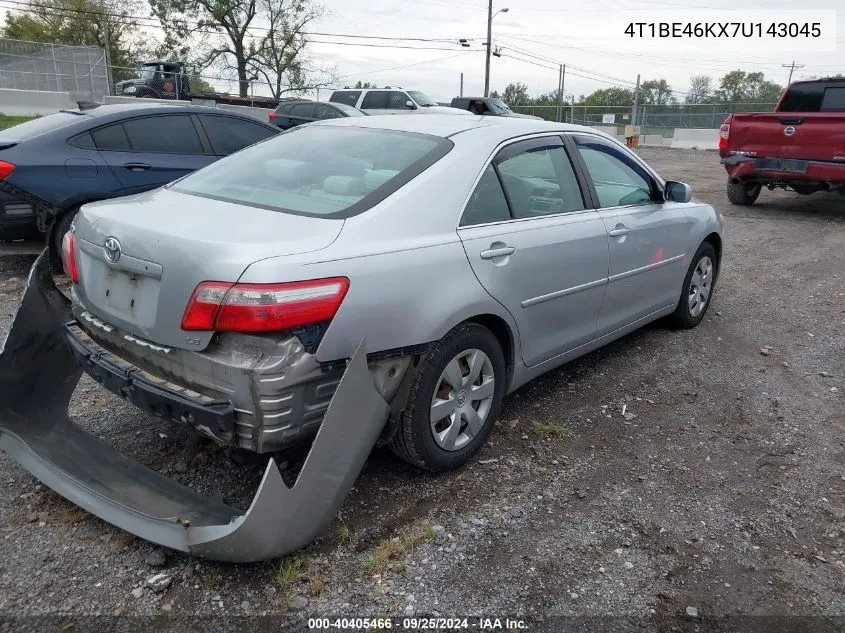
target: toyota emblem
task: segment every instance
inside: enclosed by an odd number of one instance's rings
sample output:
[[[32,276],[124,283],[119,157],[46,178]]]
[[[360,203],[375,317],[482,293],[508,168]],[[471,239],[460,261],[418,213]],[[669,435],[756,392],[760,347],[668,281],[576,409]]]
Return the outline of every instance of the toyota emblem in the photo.
[[[108,237],[104,243],[103,250],[105,258],[111,263],[115,263],[121,258],[121,246],[118,240],[113,237]]]
[[[796,131],[795,127],[790,126],[785,128],[784,129],[784,134],[787,136],[793,136]]]

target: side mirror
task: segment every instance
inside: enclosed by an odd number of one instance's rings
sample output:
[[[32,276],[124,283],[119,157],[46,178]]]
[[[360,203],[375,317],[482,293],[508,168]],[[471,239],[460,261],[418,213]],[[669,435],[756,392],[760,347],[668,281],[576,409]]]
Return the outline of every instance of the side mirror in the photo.
[[[689,184],[673,181],[667,181],[664,190],[664,196],[666,200],[682,203],[687,203],[691,201],[692,197],[692,190]]]
[[[405,107],[409,109],[416,109],[416,106],[414,102],[410,100],[407,100],[405,104]]]

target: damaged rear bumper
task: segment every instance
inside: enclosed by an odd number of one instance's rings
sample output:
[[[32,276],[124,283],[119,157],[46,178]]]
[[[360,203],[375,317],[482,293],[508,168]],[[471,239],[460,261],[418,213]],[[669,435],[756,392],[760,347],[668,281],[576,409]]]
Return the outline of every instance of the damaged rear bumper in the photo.
[[[0,448],[50,488],[96,516],[146,540],[195,555],[228,562],[253,562],[277,557],[302,548],[320,535],[336,514],[357,477],[388,417],[389,405],[376,389],[367,364],[363,339],[345,371],[295,484],[288,488],[272,459],[268,461],[258,492],[245,512],[197,493],[118,453],[109,445],[78,427],[67,415],[67,405],[82,372],[77,357],[68,345],[65,324],[71,320],[68,301],[53,284],[46,253],[41,254],[33,267],[22,300],[0,354]],[[156,384],[134,385],[152,400]]]

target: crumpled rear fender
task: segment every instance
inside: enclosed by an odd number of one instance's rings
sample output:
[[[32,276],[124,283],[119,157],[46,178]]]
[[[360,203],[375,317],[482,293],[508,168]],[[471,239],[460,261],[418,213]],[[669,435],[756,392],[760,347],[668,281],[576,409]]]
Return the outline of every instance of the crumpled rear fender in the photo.
[[[70,351],[62,326],[72,319],[68,300],[54,285],[46,251],[39,256],[30,273],[22,299],[0,353],[0,447],[47,486],[89,512],[145,540],[210,559],[231,562],[254,562],[281,556],[306,546],[324,531],[350,491],[388,417],[390,407],[376,389],[366,361],[365,340],[361,342],[346,369],[294,486],[286,486],[273,459],[269,459],[258,491],[246,512],[202,495],[125,456],[74,423],[67,414],[68,404],[82,372]]]

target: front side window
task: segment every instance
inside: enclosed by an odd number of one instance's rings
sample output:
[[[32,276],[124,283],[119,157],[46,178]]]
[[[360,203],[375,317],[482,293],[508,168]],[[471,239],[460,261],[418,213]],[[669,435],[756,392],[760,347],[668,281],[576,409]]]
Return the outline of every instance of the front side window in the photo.
[[[406,93],[393,91],[389,93],[389,109],[406,109],[407,107],[408,97]]]
[[[363,212],[389,195],[441,158],[453,147],[453,143],[446,138],[396,131],[343,127],[326,125],[298,127],[218,161],[172,184],[174,191],[282,212],[319,217],[347,217]]]
[[[276,134],[273,130],[259,124],[232,117],[217,115],[210,115],[202,114],[199,119],[209,139],[215,154],[226,155],[233,153]]]
[[[584,137],[576,137],[577,146],[596,191],[601,208],[642,204],[650,204],[654,199],[654,184],[652,179],[644,169],[622,151],[605,142]]]
[[[547,141],[539,140],[521,142],[502,150],[494,162],[499,170],[514,218],[527,218],[559,213],[579,211],[585,208],[584,200],[573,168],[565,149],[558,139],[554,141]]]

